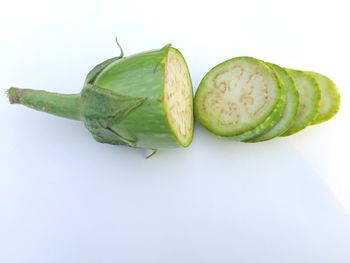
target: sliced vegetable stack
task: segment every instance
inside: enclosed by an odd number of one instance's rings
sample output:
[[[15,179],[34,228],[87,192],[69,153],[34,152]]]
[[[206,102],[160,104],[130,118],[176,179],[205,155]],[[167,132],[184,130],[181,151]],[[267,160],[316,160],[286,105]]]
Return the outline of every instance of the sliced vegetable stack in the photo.
[[[296,133],[309,125],[323,122],[330,119],[337,113],[340,103],[340,96],[336,86],[330,79],[320,73],[288,69],[250,57],[238,57],[226,61],[218,65],[208,72],[201,82],[196,93],[194,103],[194,113],[198,122],[214,134],[234,140],[248,142],[256,142],[268,140],[280,136],[286,136]]]

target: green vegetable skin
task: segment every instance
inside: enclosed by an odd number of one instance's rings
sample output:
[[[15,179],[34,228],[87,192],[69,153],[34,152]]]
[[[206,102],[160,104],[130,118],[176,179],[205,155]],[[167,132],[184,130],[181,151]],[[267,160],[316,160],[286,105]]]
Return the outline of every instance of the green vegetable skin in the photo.
[[[13,88],[8,89],[9,101],[14,104],[18,103],[32,108],[66,118],[83,121],[97,142],[152,149],[172,148],[181,146],[186,147],[190,145],[193,135],[193,114],[192,85],[190,75],[185,60],[178,50],[167,45],[161,49],[142,53],[126,57],[116,57],[108,60],[98,65],[88,74],[83,88],[80,94],[65,95],[43,91]]]

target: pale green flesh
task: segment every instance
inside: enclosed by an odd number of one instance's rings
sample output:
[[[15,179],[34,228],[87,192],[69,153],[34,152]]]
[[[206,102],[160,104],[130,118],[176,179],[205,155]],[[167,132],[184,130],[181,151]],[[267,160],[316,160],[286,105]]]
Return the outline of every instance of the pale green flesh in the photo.
[[[317,116],[319,112],[321,95],[319,86],[314,78],[310,75],[302,71],[295,70],[289,69],[285,69],[292,78],[298,91],[299,95],[299,103],[297,112],[295,117],[290,128],[284,133],[280,136],[288,136],[297,132],[303,129],[314,121]]]
[[[193,114],[193,95],[191,79],[185,60],[182,55],[177,49],[170,48],[165,66],[165,86],[163,94],[164,97],[163,102],[165,112],[169,123],[177,138],[183,146],[188,146],[192,140],[193,134],[194,119]]]
[[[293,80],[285,70],[277,65],[270,63],[265,63],[272,68],[280,79],[285,90],[286,94],[286,102],[283,113],[282,117],[277,123],[274,127],[265,133],[253,139],[249,140],[249,142],[256,142],[268,140],[273,138],[282,134],[290,128],[297,112],[299,101],[299,95]]]
[[[314,77],[319,85],[321,92],[321,97],[320,108],[319,113],[317,117],[311,124],[318,124],[326,121],[330,119],[338,112],[340,104],[340,95],[338,90],[334,82],[330,79],[323,75],[319,73],[313,72],[308,71],[307,73]]]
[[[285,84],[279,77],[276,71],[274,71],[274,73],[277,77],[280,89],[280,95],[278,103],[277,103],[272,112],[263,122],[253,129],[246,132],[240,135],[234,137],[232,138],[239,141],[250,142],[254,142],[255,138],[257,138],[265,134],[273,128],[281,120],[286,104],[286,91]],[[270,66],[269,67],[273,70]]]
[[[283,95],[281,95],[280,100],[276,105],[274,109],[270,115],[260,124],[256,127],[240,135],[238,135],[232,138],[233,139],[239,141],[250,142],[250,140],[259,136],[274,127],[277,122],[281,119],[283,111],[285,104],[285,96],[284,91],[282,91]]]
[[[122,121],[117,123],[112,126],[112,130],[129,141],[133,142],[135,147],[156,149],[167,148],[172,148],[182,146],[187,146],[191,143],[193,135],[193,119],[192,106],[188,115],[192,120],[188,126],[185,138],[180,138],[170,122],[166,109],[167,105],[164,101],[165,79],[165,70],[168,52],[174,48],[167,48],[158,51],[143,53],[118,60],[108,66],[97,78],[94,84],[102,88],[110,89],[117,93],[137,98],[145,98],[145,101],[138,107],[132,110]],[[189,79],[189,97],[188,103],[192,103],[192,84]],[[190,79],[188,71],[186,66],[188,77]],[[181,60],[185,63],[181,55]]]
[[[281,116],[282,105],[284,101],[281,97],[281,91],[277,77],[272,70],[261,61],[248,57],[239,57],[224,62],[213,68],[202,80],[196,93],[194,105],[195,116],[202,125],[214,134],[236,140],[242,140],[254,137],[264,132],[268,123],[277,121]]]

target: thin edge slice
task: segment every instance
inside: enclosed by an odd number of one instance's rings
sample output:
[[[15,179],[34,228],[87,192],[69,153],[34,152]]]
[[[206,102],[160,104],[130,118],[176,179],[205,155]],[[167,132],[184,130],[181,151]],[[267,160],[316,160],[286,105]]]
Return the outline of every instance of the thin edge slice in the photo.
[[[338,112],[340,105],[340,94],[335,83],[327,77],[319,73],[315,72],[307,71],[307,73],[314,77],[319,85],[321,92],[321,98],[319,114],[315,120],[310,124],[318,124],[326,121],[330,119]]]
[[[319,85],[316,81],[311,75],[299,70],[289,69],[285,69],[288,73],[293,79],[299,94],[299,104],[298,108],[297,113],[290,128],[284,133],[280,136],[288,136],[293,134],[305,128],[315,120],[318,115],[320,106],[321,93]]]

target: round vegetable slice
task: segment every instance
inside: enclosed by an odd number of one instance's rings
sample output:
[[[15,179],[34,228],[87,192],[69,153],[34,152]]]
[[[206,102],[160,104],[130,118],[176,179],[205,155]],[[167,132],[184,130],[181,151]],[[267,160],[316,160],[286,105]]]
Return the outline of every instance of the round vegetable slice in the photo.
[[[199,122],[207,129],[217,135],[227,137],[236,140],[244,140],[255,137],[265,132],[269,125],[273,126],[279,119],[284,105],[284,95],[281,89],[279,81],[274,72],[265,64],[261,61],[250,57],[238,57],[226,61],[218,65],[208,72],[201,82],[198,88],[195,96],[194,107],[195,116]]]
[[[256,142],[268,140],[278,136],[282,134],[288,130],[291,126],[294,119],[296,115],[299,103],[299,94],[293,80],[290,76],[285,69],[275,64],[264,62],[274,70],[281,82],[286,94],[286,103],[284,109],[282,118],[279,121],[274,127],[265,133],[253,139],[249,140],[249,142]]]
[[[319,73],[307,71],[307,73],[314,77],[319,85],[321,91],[321,95],[320,108],[319,113],[317,117],[311,124],[318,124],[326,121],[330,119],[338,112],[340,105],[340,95],[336,85],[332,80],[325,76]]]
[[[292,78],[295,84],[299,94],[299,104],[297,112],[295,117],[290,128],[284,133],[280,136],[288,136],[297,132],[303,129],[314,121],[318,115],[320,106],[321,91],[319,86],[315,79],[309,74],[305,72],[297,70],[289,69],[285,69]]]

